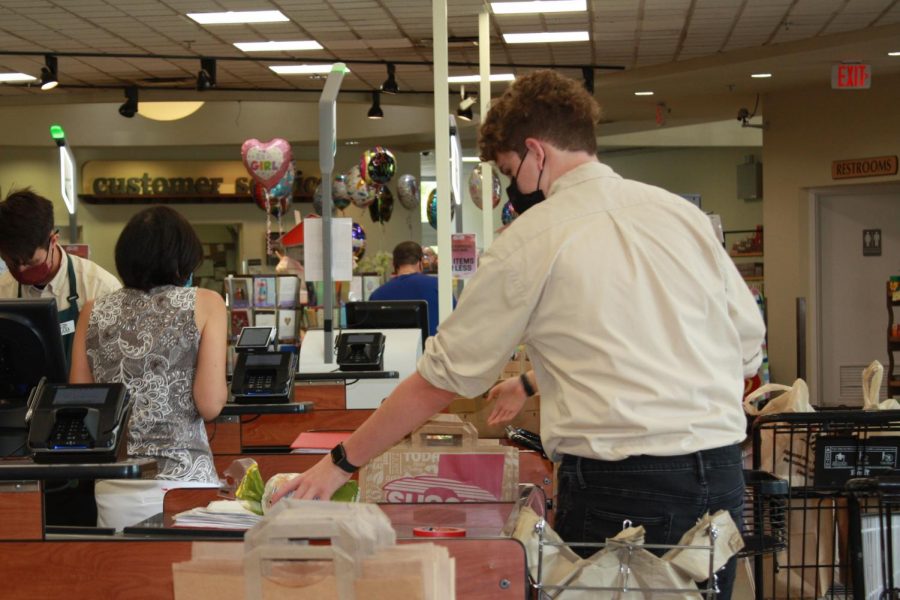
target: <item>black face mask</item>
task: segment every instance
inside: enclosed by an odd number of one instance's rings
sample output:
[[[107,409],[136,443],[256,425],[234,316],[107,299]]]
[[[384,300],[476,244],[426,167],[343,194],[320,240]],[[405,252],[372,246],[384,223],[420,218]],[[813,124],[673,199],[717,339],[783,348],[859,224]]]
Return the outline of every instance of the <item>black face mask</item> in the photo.
[[[522,159],[515,175],[512,179],[510,184],[506,189],[508,197],[516,213],[520,215],[536,204],[545,200],[545,196],[543,192],[540,188],[540,182],[544,168],[540,169],[536,190],[530,193],[522,193],[517,186],[516,180],[526,157],[529,151],[526,148],[526,152]]]

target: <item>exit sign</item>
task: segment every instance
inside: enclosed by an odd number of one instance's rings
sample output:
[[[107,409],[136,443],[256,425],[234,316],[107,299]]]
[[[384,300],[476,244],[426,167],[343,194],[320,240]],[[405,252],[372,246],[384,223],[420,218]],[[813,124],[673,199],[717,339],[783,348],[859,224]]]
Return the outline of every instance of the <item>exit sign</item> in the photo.
[[[871,65],[858,63],[849,64],[845,63],[837,64],[832,66],[831,85],[832,89],[869,89],[871,86]]]

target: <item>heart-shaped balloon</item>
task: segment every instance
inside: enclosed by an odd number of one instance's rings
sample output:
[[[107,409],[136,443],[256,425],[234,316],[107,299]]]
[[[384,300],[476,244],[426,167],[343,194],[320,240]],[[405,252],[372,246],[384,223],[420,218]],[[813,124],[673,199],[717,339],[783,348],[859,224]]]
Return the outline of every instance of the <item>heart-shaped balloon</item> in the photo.
[[[291,146],[287,141],[281,138],[276,138],[264,143],[254,138],[244,142],[241,148],[241,156],[246,169],[253,178],[267,189],[274,187],[282,178],[291,166],[292,156]]]

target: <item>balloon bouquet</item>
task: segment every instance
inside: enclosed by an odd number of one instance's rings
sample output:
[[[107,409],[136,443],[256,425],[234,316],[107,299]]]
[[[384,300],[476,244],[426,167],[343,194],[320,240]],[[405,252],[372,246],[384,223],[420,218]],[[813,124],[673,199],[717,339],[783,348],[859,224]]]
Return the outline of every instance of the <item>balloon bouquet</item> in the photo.
[[[264,143],[254,138],[243,142],[241,153],[243,164],[254,181],[252,191],[253,197],[259,207],[266,212],[266,233],[267,255],[274,256],[271,232],[271,221],[273,216],[277,217],[279,240],[284,234],[283,219],[292,201],[294,178],[294,167],[291,146],[287,141],[281,138],[276,138]]]

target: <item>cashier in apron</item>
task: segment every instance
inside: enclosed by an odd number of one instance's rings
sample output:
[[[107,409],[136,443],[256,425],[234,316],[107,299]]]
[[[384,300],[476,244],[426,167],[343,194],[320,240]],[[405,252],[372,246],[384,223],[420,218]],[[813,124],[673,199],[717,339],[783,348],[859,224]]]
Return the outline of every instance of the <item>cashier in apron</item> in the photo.
[[[58,318],[60,325],[60,330],[66,361],[67,369],[70,364],[71,358],[71,352],[75,329],[79,314],[77,301],[79,297],[77,291],[76,278],[73,266],[73,262],[71,259],[67,261],[67,276],[69,287],[69,294],[66,298],[70,305],[66,309],[58,312]],[[22,299],[22,284],[19,282],[18,287],[17,297]]]

